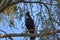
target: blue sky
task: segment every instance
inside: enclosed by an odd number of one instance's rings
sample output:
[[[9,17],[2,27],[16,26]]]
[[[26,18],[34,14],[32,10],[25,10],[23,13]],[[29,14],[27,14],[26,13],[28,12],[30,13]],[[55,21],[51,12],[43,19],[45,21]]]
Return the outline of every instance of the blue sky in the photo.
[[[11,27],[9,26],[9,20],[11,19],[7,16],[6,15],[3,15],[1,14],[2,16],[1,17],[2,18],[2,21],[0,21],[0,30],[4,30],[7,33],[9,34],[9,33],[24,33],[26,27],[25,27],[25,23],[24,23],[25,21],[24,20],[25,20],[25,15],[24,15],[25,13],[24,13],[24,3],[19,3],[19,4],[17,4],[17,7],[18,7],[17,15],[14,15],[15,16],[15,18],[14,18],[14,27]],[[42,23],[41,22],[40,16],[37,15],[41,15],[39,14],[40,13],[40,11],[43,11],[42,14],[41,14],[43,16],[45,15],[46,17],[44,18],[45,20],[48,19],[48,15],[47,15],[47,12],[45,10],[47,9],[42,5],[42,7],[41,6],[39,6],[39,4],[34,4],[34,3],[32,4],[32,10],[31,11],[30,4],[28,4],[29,5],[25,4],[25,7],[26,8],[25,11],[29,11],[30,12],[30,14],[33,20],[34,20],[34,23],[35,23],[35,28],[37,28],[37,30],[43,30],[43,28],[42,28]],[[27,37],[25,38],[24,37],[14,37],[14,40],[23,40],[23,38],[26,39]],[[20,17],[20,19],[16,17],[17,16],[19,17],[20,14],[20,9],[23,10],[22,12],[23,15],[22,17]],[[53,10],[53,9],[55,6],[52,6],[51,10],[52,9],[52,13],[54,13],[55,12],[55,10]],[[1,38],[0,40],[6,40]],[[0,32],[0,33],[5,34],[3,32]],[[44,1],[44,2],[47,2],[47,1]],[[38,39],[35,39],[38,40]],[[31,12],[33,12],[31,13]],[[28,38],[28,39],[30,39]],[[54,3],[55,3],[55,2]],[[27,6],[26,6],[27,5]],[[50,6],[50,5],[49,5]],[[45,12],[46,12],[46,13]],[[45,13],[45,14],[44,14]],[[54,17],[55,18],[55,17]],[[38,32],[39,33],[39,32]]]

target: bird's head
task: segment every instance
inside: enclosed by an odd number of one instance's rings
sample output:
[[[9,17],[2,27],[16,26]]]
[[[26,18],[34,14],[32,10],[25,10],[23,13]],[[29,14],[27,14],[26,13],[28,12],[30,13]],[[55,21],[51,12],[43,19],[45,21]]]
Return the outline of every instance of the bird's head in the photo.
[[[26,12],[26,16],[29,16],[29,13],[31,12]]]
[[[25,16],[26,14],[26,18],[27,20],[30,16],[30,13],[29,15],[30,12],[26,12]]]

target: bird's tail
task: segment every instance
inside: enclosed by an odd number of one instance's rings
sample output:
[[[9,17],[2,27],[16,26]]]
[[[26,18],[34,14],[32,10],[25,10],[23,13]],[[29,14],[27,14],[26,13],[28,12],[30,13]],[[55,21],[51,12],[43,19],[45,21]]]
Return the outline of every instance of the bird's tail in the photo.
[[[28,31],[32,34],[34,34],[34,30],[32,30]],[[30,40],[35,40],[35,37],[30,37]]]

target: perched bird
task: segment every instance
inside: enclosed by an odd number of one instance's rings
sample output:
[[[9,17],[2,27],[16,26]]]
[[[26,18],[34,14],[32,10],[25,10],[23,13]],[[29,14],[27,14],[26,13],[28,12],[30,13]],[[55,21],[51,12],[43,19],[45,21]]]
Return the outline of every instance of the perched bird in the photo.
[[[25,20],[25,24],[29,32],[29,33],[33,34],[35,30],[35,28],[33,20],[29,14],[29,12],[26,12]],[[34,40],[36,38],[34,37],[30,37],[31,40]]]

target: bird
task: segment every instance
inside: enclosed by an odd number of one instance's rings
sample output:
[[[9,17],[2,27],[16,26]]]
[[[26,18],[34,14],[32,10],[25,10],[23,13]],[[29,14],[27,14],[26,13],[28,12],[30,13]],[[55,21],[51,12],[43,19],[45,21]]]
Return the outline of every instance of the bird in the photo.
[[[35,27],[34,22],[29,13],[31,12],[26,12],[25,19],[25,23],[27,30],[28,28],[29,33],[33,34],[35,31]],[[34,37],[30,37],[30,40],[34,40],[36,38]]]

